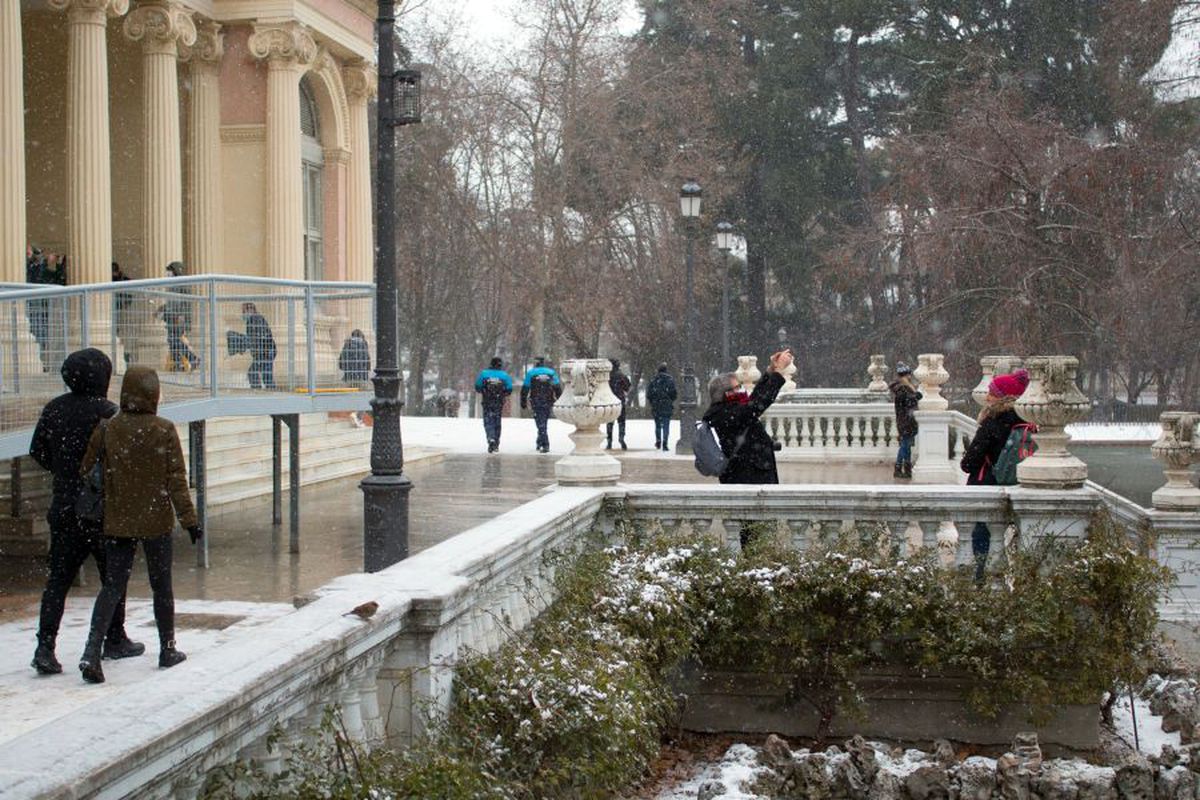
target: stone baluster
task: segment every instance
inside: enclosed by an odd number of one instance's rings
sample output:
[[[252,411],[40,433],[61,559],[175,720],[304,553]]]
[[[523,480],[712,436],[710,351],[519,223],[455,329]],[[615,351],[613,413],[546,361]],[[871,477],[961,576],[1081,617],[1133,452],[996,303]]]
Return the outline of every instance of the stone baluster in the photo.
[[[886,378],[888,370],[888,365],[886,364],[885,355],[882,354],[870,355],[870,363],[867,372],[871,379],[867,388],[868,392],[881,393],[886,393],[888,390],[888,384]]]
[[[912,477],[913,483],[926,484],[955,484],[963,482],[964,478],[959,471],[957,463],[950,458],[950,429],[953,417],[948,410],[948,401],[941,395],[941,388],[950,378],[943,365],[944,358],[943,354],[920,354],[918,358],[918,367],[913,375],[920,383],[920,390],[923,396],[914,415],[919,425],[915,448],[916,456]]]
[[[982,377],[980,382],[972,391],[972,397],[980,407],[984,405],[991,379],[997,375],[1009,373],[1023,366],[1022,359],[1009,355],[998,355],[996,356],[985,356],[980,359]]]
[[[195,45],[181,52],[181,57],[190,64],[191,88],[189,114],[189,140],[190,144],[189,181],[190,198],[188,222],[189,264],[196,274],[219,272],[224,261],[222,180],[220,128],[220,71],[224,52],[222,27],[214,22],[198,23]]]
[[[144,265],[155,275],[169,263],[183,258],[181,149],[177,68],[180,44],[190,46],[196,42],[197,32],[191,11],[176,0],[143,0],[124,21],[124,31],[127,38],[142,43],[144,145],[143,207]]]
[[[384,740],[384,718],[380,709],[378,674],[380,668],[382,653],[379,658],[371,658],[370,662],[366,664],[357,681],[358,690],[361,698],[361,713],[364,730],[364,742],[371,747],[378,745]]]
[[[196,769],[187,772],[173,780],[171,796],[174,800],[195,800],[200,796],[207,779],[207,773],[201,769]]]
[[[283,772],[283,748],[278,744],[270,743],[267,739],[263,738],[244,748],[240,751],[239,756],[242,760],[250,761],[258,765],[267,776],[275,776]]]
[[[362,710],[362,692],[360,683],[361,673],[352,670],[350,674],[344,676],[337,692],[336,698],[341,710],[341,720],[346,735],[353,741],[364,741],[366,732]]]
[[[1200,422],[1200,414],[1180,412],[1164,412],[1160,418],[1162,433],[1152,447],[1153,456],[1162,463],[1166,483],[1152,494],[1153,508],[1166,511],[1200,511],[1200,491],[1194,483],[1191,471],[1192,465],[1200,460],[1200,442],[1197,438],[1196,427]]]
[[[1066,450],[1070,437],[1064,429],[1067,425],[1085,418],[1090,411],[1090,403],[1076,385],[1078,359],[1068,356],[1032,356],[1025,361],[1030,377],[1029,386],[1016,403],[1015,410],[1021,418],[1038,426],[1036,438],[1039,450],[1018,465],[1018,481],[1022,486],[1047,489],[1081,488],[1087,478],[1087,465]]]
[[[953,521],[946,520],[939,523],[935,537],[937,545],[939,562],[945,569],[954,566],[957,561],[960,537],[957,527]]]

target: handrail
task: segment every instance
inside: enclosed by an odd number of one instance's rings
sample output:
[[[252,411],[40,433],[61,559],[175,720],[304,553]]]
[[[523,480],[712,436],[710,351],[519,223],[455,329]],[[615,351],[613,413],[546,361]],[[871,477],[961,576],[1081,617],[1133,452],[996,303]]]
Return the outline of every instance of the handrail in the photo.
[[[62,295],[91,294],[149,289],[161,287],[200,286],[211,282],[305,289],[374,292],[375,286],[370,283],[327,281],[308,281],[215,273],[203,275],[131,280],[118,282],[68,285],[13,284],[9,283],[0,284],[0,298],[11,300]]]

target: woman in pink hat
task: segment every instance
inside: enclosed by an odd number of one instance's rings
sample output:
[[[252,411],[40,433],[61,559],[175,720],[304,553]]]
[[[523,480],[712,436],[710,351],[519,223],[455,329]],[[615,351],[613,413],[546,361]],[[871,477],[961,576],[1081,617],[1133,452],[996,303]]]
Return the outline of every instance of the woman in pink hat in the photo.
[[[1020,369],[1008,374],[998,375],[990,381],[984,406],[978,418],[978,429],[961,460],[960,467],[968,476],[967,485],[997,485],[993,467],[1000,455],[1014,426],[1021,425],[1023,421],[1014,410],[1015,403],[1029,385],[1029,375],[1024,369]],[[972,550],[976,564],[975,582],[982,584],[990,545],[990,530],[984,522],[977,522],[972,533]]]

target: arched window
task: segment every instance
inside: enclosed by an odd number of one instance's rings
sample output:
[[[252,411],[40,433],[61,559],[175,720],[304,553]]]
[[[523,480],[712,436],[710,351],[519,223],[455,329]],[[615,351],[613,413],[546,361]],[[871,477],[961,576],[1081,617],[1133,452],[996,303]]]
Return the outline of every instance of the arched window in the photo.
[[[321,280],[323,276],[323,189],[322,185],[323,163],[323,151],[320,141],[320,123],[316,101],[306,79],[300,81],[300,118],[302,138],[302,167],[305,276],[307,280]]]

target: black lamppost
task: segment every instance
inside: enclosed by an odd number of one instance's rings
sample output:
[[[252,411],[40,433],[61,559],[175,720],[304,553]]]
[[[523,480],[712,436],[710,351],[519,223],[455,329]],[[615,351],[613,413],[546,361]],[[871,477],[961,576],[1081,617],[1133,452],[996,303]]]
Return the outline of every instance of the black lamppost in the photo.
[[[734,243],[734,227],[730,222],[722,221],[716,224],[716,247],[723,253],[724,267],[721,305],[722,327],[721,365],[719,372],[730,370],[730,298],[729,275],[729,255]]]
[[[400,395],[401,377],[399,369],[397,315],[398,308],[395,227],[395,127],[420,122],[420,73],[413,70],[395,70],[395,0],[378,0],[377,33],[379,49],[377,119],[377,168],[375,190],[375,215],[376,247],[374,260],[376,283],[375,323],[377,347],[372,406],[373,423],[370,457],[371,474],[360,483],[364,496],[364,571],[376,572],[408,557],[408,496],[413,484],[403,475],[403,451],[400,420],[403,403]]]
[[[701,210],[702,188],[693,179],[681,186],[680,203],[686,241],[686,297],[685,320],[685,359],[682,369],[682,393],[680,403],[680,437],[677,443],[676,454],[692,455],[695,430],[695,411],[697,404],[697,388],[693,360],[695,326],[694,313],[694,235]]]

